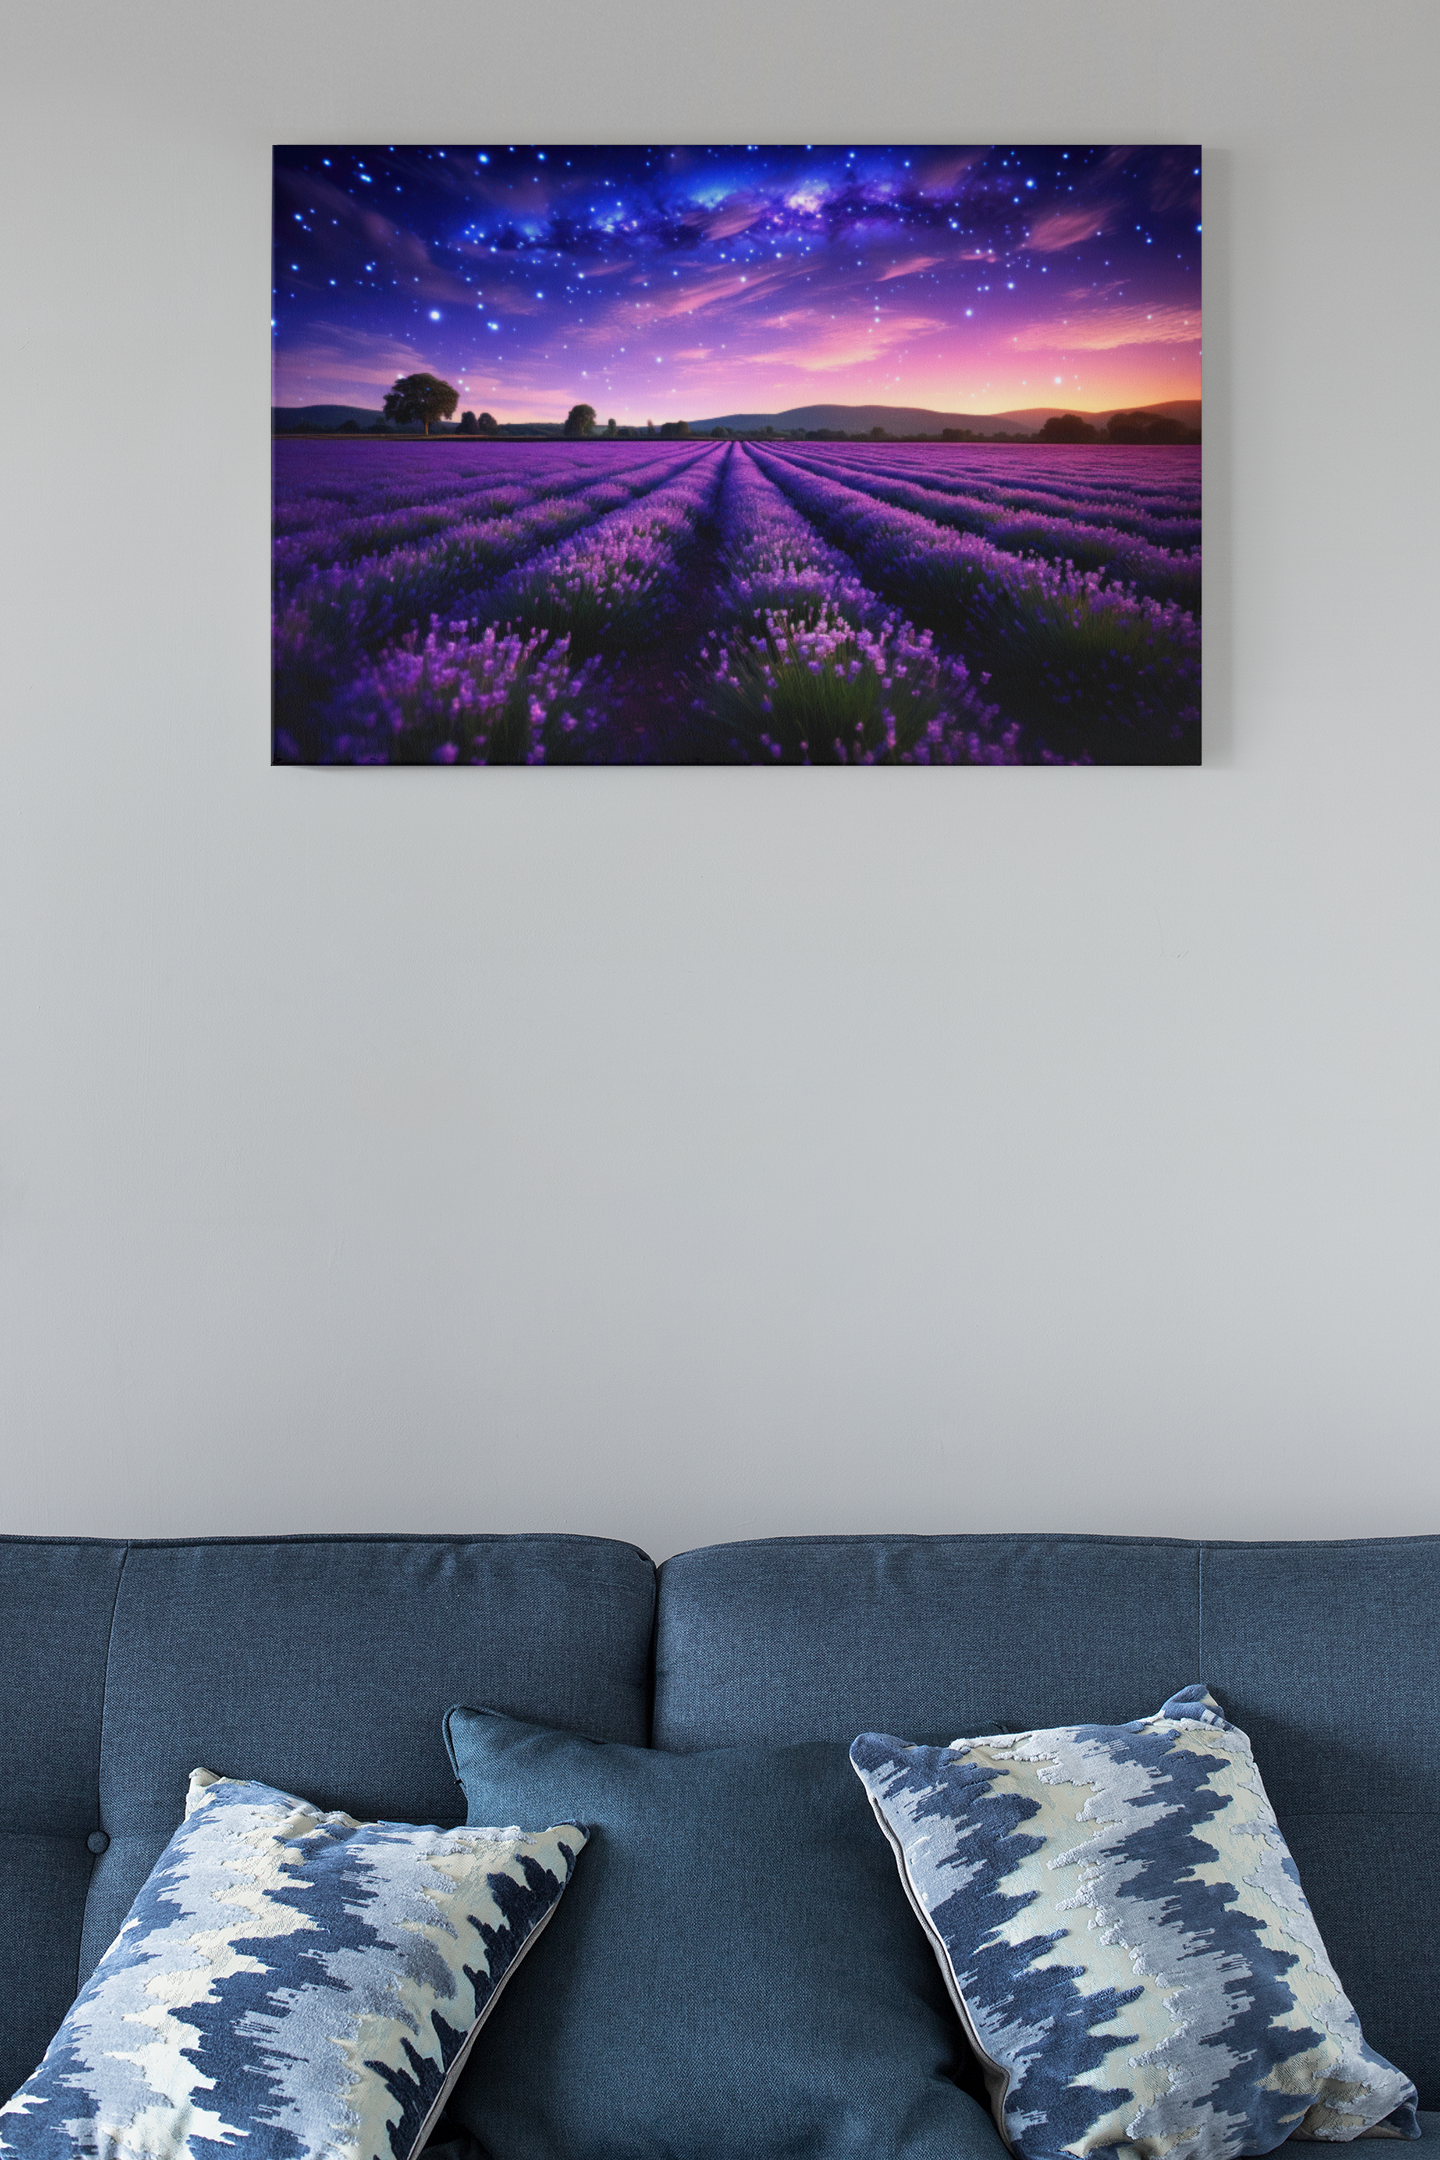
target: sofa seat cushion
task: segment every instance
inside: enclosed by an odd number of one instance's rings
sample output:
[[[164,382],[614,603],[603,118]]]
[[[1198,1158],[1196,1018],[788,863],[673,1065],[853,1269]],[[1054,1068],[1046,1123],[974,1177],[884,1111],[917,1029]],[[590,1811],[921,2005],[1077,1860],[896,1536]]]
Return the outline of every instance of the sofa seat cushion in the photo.
[[[842,1745],[826,1743],[677,1754],[597,1743],[482,1711],[454,1709],[446,1726],[472,1822],[577,1820],[591,1841],[552,1926],[483,2033],[451,2106],[492,2160],[553,2160],[556,2153],[624,2160],[761,2160],[784,2154],[820,2160],[940,2160],[995,2153],[994,2133],[981,2105],[953,2081],[962,2040],[936,1967]]]

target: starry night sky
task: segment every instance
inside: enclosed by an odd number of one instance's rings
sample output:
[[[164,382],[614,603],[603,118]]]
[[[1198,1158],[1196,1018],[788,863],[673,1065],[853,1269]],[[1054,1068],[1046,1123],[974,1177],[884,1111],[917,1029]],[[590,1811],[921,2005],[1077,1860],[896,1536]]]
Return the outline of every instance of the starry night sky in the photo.
[[[430,370],[460,391],[458,409],[489,410],[498,421],[561,420],[576,401],[630,426],[824,403],[914,405],[969,414],[1042,406],[1097,410],[1200,395],[1200,155],[1197,148],[557,147],[286,147],[275,152],[274,402],[377,405],[398,375]]]

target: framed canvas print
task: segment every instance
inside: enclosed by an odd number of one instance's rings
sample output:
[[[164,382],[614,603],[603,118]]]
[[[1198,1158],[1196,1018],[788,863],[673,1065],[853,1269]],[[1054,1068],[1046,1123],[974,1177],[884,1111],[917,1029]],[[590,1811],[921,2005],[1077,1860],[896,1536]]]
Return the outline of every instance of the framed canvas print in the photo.
[[[1201,157],[1196,146],[328,146],[275,150],[273,343],[273,758],[299,764],[1191,764],[1200,760]]]

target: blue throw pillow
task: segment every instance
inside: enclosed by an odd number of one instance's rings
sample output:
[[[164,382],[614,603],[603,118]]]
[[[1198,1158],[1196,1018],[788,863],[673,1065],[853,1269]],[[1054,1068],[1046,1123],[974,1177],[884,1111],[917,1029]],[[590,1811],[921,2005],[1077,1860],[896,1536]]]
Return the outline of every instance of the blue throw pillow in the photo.
[[[1367,2046],[1323,1944],[1243,1732],[1229,1724],[1203,1685],[1174,1695],[1156,1716],[1118,1727],[1081,1726],[925,1746],[865,1733],[850,1751],[985,2071],[997,2123],[1011,2151],[1029,2160],[1113,2153],[1130,2160],[1227,2160],[1271,2151],[1290,2136],[1343,2142],[1361,2135],[1420,2136],[1412,2082]]]
[[[423,2144],[503,1983],[555,1910],[585,1836],[572,1824],[537,1832],[357,1823],[262,1785],[194,1772],[185,1817],[35,2072],[0,2112],[0,2153],[36,2160],[169,2160],[227,2149],[253,2160],[406,2160]]]
[[[476,1710],[453,1709],[445,1727],[472,1819],[578,1817],[591,1834],[584,1863],[547,1938],[483,2034],[450,2105],[493,2160],[775,2160],[963,2160],[967,2152],[994,2160],[995,2135],[982,2107],[952,2081],[962,2043],[939,1976],[840,1743],[678,1753],[595,1742]]]

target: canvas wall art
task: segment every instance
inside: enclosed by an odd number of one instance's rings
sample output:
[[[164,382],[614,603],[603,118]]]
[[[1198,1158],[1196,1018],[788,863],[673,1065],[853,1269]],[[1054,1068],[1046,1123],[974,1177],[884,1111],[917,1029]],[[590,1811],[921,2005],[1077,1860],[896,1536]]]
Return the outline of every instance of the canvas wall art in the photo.
[[[389,146],[286,147],[275,152],[273,757],[299,764],[1190,764],[1200,760],[1201,159],[1195,146]]]

